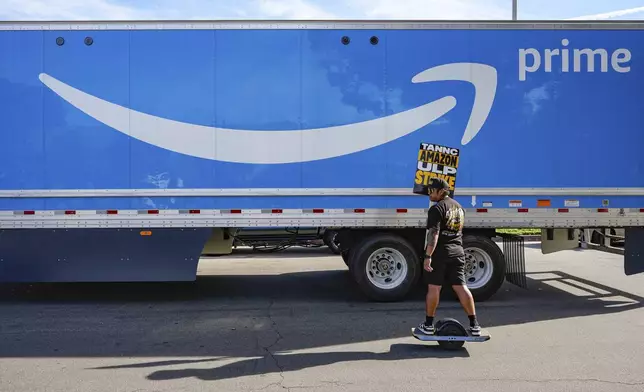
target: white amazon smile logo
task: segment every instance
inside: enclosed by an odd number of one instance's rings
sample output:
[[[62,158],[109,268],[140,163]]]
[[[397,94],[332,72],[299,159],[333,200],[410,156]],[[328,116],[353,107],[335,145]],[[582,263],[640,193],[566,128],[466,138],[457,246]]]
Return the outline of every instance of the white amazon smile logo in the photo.
[[[72,105],[93,118],[118,131],[137,139],[158,147],[186,155],[207,159],[237,163],[266,164],[296,163],[331,158],[354,153],[382,145],[411,133],[436,120],[454,108],[456,104],[456,98],[448,96],[403,112],[373,120],[333,127],[299,130],[280,130],[262,131],[219,128],[180,122],[143,113],[112,103],[86,93],[43,73],[39,75],[40,81]],[[421,72],[412,79],[413,83],[454,80],[471,82],[475,89],[475,97],[471,114],[461,142],[465,145],[474,138],[486,121],[494,100],[497,84],[497,72],[492,66],[475,63],[455,63],[438,66]]]

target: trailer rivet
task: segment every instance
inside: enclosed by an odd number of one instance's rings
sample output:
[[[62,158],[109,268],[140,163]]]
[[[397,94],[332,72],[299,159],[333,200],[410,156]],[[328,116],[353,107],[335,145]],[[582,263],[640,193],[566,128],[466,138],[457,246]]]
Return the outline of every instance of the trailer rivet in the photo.
[[[370,39],[370,43],[373,45],[377,45],[379,42],[379,40],[377,36],[372,36]]]
[[[65,42],[64,38],[63,37],[59,37],[56,39],[56,43],[58,46],[62,46]]]
[[[348,45],[350,42],[350,38],[347,36],[343,36],[341,40],[341,41],[344,45]]]
[[[87,37],[84,39],[84,43],[88,46],[92,45],[93,43],[93,38],[89,37]]]

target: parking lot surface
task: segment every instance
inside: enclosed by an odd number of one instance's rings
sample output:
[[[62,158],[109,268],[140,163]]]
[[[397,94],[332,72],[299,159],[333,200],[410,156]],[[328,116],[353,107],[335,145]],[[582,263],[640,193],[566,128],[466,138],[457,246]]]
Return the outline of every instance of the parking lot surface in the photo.
[[[267,391],[291,390],[392,392],[429,390],[528,391],[644,391],[644,275],[624,276],[621,256],[589,250],[541,255],[537,244],[528,244],[526,251],[529,286],[527,290],[507,284],[491,300],[478,304],[479,319],[492,336],[489,342],[468,344],[460,351],[443,351],[434,343],[421,342],[410,336],[410,328],[424,320],[424,292],[421,288],[405,301],[385,304],[368,302],[355,287],[342,260],[325,249],[295,249],[278,254],[252,255],[245,253],[202,260],[197,283],[167,284],[118,284],[0,285],[0,391]],[[447,297],[440,303],[438,316],[467,320],[458,303]]]

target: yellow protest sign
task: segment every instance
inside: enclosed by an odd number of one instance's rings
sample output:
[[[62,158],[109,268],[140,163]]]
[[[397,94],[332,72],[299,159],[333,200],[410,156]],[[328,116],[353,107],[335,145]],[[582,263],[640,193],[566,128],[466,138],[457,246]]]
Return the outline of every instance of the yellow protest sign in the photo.
[[[460,150],[455,148],[435,144],[425,143],[421,143],[418,153],[413,192],[417,194],[428,195],[428,186],[430,179],[436,177],[444,179],[450,185],[450,196],[454,198],[454,192],[458,167],[460,156]]]

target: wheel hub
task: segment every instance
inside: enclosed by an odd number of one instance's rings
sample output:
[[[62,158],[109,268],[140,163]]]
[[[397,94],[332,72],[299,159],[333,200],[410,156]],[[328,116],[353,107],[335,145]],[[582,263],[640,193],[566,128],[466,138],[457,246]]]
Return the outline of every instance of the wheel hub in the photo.
[[[407,272],[407,265],[403,255],[395,249],[386,248],[384,249],[379,249],[370,256],[366,264],[366,270],[368,278],[375,286],[385,289],[389,289],[398,286],[405,279]]]
[[[386,274],[390,275],[395,266],[392,258],[385,255],[379,255],[375,264],[376,270],[381,274]]]
[[[465,259],[464,272],[467,284],[471,288],[478,288],[487,284],[492,277],[494,265],[490,256],[485,252],[477,248],[469,248],[465,250]]]

